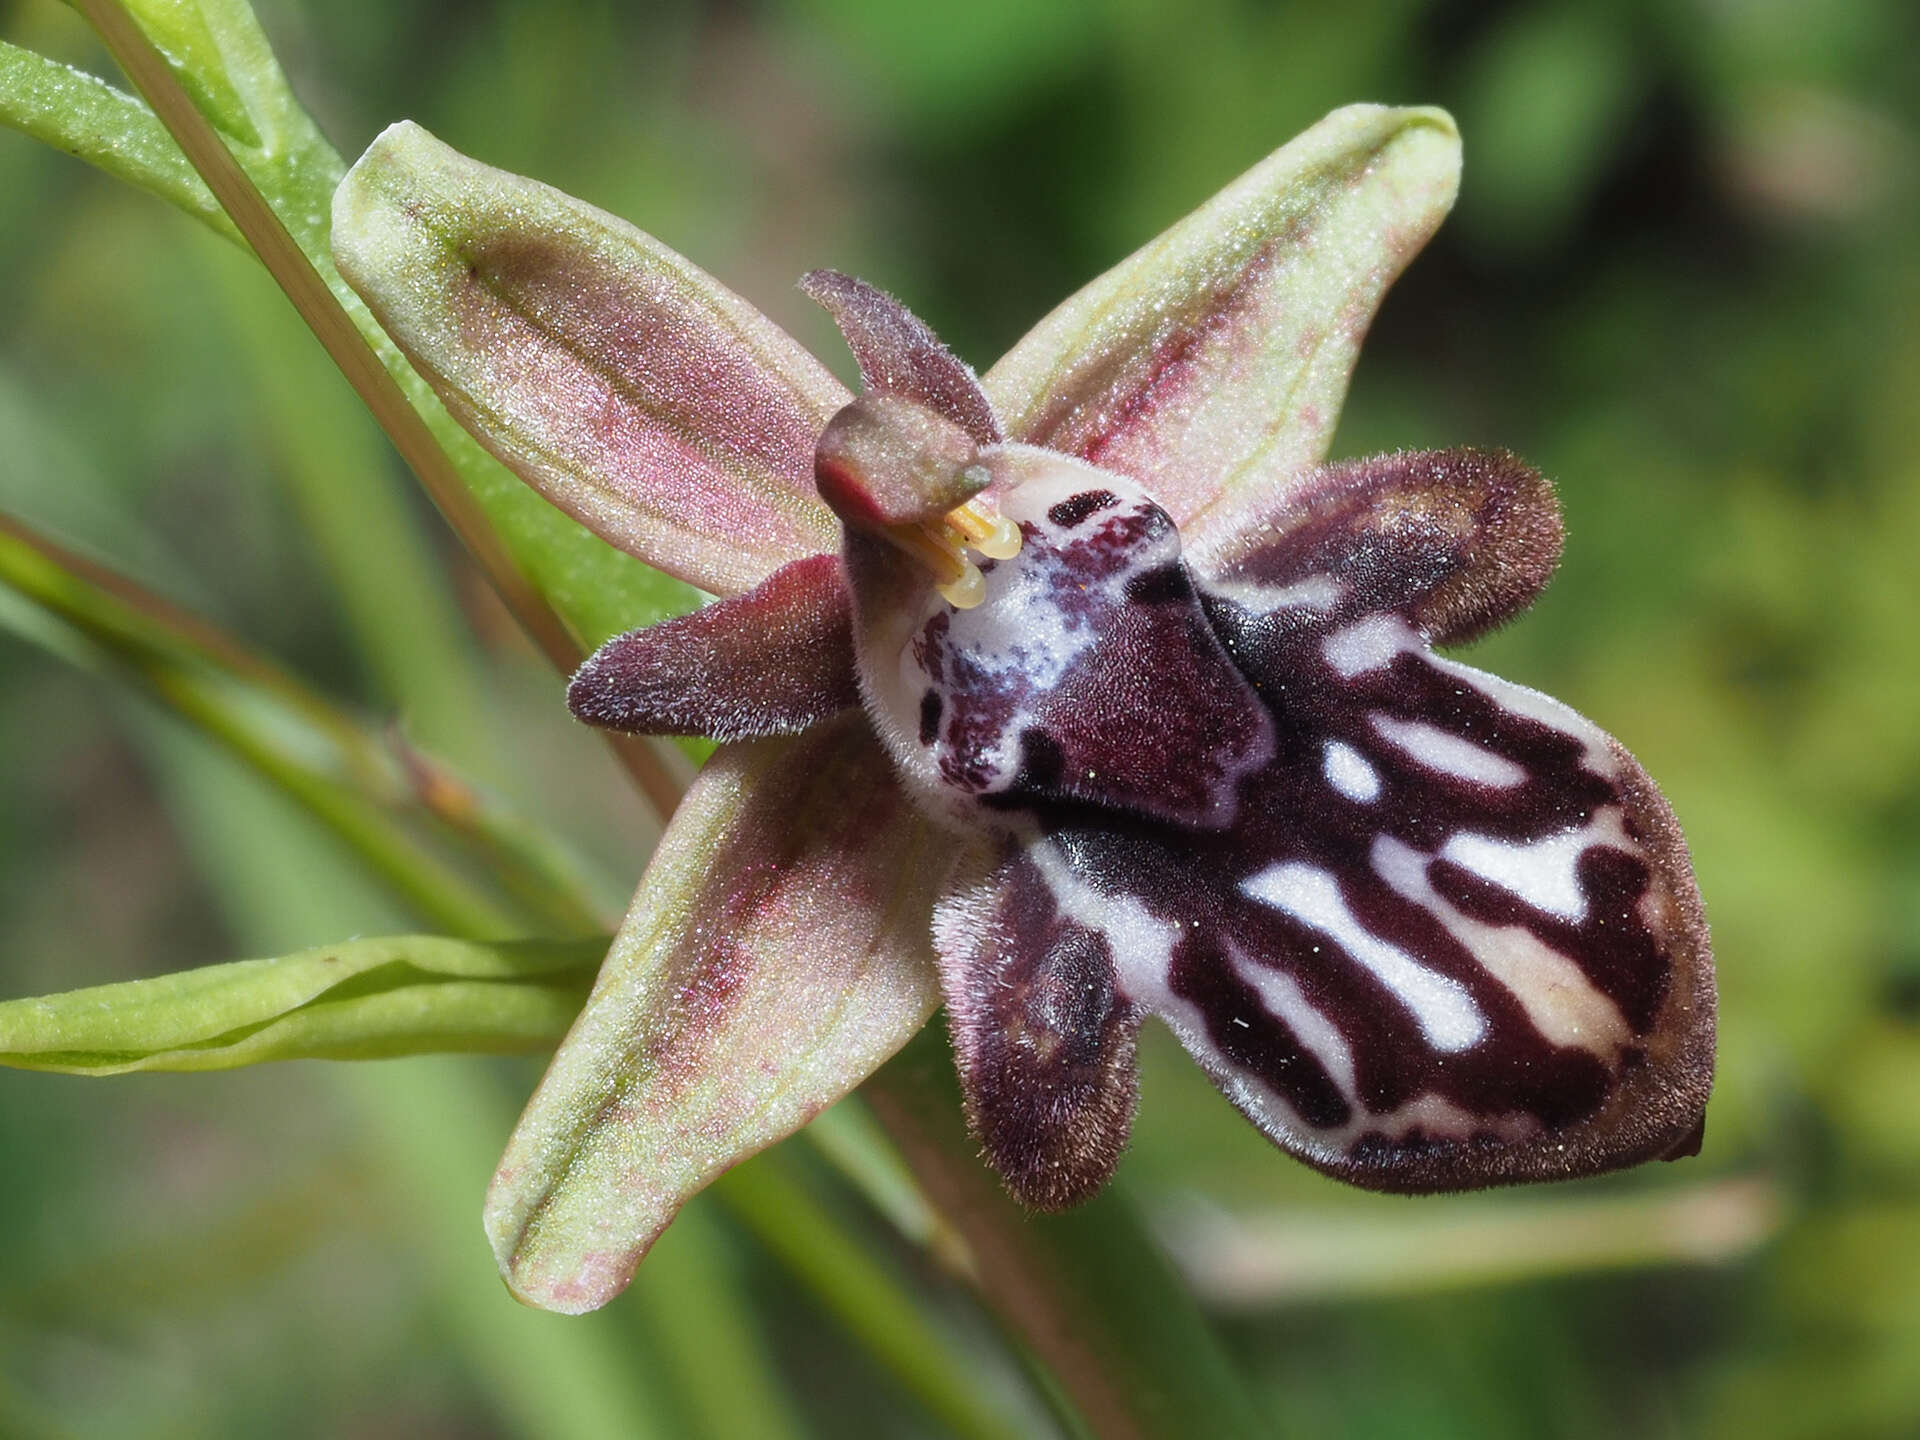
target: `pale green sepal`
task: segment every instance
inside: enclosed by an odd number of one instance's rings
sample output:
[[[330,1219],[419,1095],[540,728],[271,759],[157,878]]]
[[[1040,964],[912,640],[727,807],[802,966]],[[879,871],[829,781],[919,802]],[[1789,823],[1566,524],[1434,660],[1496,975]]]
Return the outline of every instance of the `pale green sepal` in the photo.
[[[697,780],[660,843],[588,1002],[522,1117],[487,1198],[486,1226],[505,1279],[526,1303],[571,1314],[596,1309],[624,1289],[641,1257],[687,1199],[728,1167],[793,1132],[856,1086],[924,1024],[939,999],[927,918],[952,848],[907,803],[862,716],[850,714],[797,737],[723,747]]]
[[[0,1002],[0,1066],[96,1075],[143,1071],[202,1071],[299,1058],[368,1059],[448,1051],[513,1052],[545,1049],[556,1042],[581,1005],[606,941],[483,943],[439,937],[411,936],[345,942],[272,959],[248,960],[37,998]]]
[[[1190,545],[1204,545],[1234,520],[1242,499],[1260,495],[1269,507],[1278,488],[1325,457],[1362,338],[1385,291],[1443,220],[1457,194],[1461,147],[1452,120],[1442,111],[1361,106],[1341,108],[1262,162],[1179,223],[1067,300],[1021,340],[982,380],[1004,425],[1015,439],[1068,451],[1143,482],[1179,522]]]
[[[769,320],[682,257],[628,224],[544,185],[469,160],[409,122],[386,130],[351,169],[334,195],[333,246],[335,264],[457,419],[527,483],[604,539],[661,570],[717,594],[743,592],[789,561],[838,548],[838,528],[812,487],[813,450],[825,422],[851,398],[823,366]]]

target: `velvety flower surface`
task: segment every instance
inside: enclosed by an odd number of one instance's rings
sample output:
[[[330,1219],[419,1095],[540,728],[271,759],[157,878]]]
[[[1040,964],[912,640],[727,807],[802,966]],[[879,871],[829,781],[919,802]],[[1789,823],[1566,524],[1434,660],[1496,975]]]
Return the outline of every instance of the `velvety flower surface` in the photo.
[[[654,240],[545,187],[486,169],[404,125],[377,140],[336,197],[337,262],[459,418],[531,484],[615,543],[721,597],[695,614],[608,642],[573,681],[569,703],[594,724],[726,739],[669,828],[587,1006],[516,1131],[488,1202],[488,1228],[515,1291],[553,1309],[588,1309],[615,1294],[686,1195],[858,1084],[946,999],[972,1127],[1013,1192],[1037,1207],[1074,1203],[1111,1174],[1133,1119],[1137,1027],[1158,1015],[1256,1126],[1313,1166],[1374,1189],[1432,1190],[1588,1174],[1695,1146],[1712,1074],[1714,993],[1706,931],[1680,832],[1651,780],[1616,741],[1556,701],[1436,655],[1528,605],[1558,561],[1561,531],[1550,487],[1511,455],[1460,450],[1321,464],[1358,343],[1384,289],[1445,215],[1457,183],[1458,140],[1436,111],[1339,111],[1050,315],[981,381],[889,296],[831,271],[802,282],[841,326],[863,372],[855,398],[769,322]]]

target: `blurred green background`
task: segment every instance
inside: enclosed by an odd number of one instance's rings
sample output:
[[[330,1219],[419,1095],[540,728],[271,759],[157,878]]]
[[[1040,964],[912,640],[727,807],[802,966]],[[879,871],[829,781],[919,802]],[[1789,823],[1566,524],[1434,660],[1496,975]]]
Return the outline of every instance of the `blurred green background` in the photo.
[[[348,157],[395,117],[626,216],[719,274],[843,370],[845,358],[791,282],[825,263],[888,286],[982,368],[1048,307],[1331,107],[1354,100],[1444,103],[1462,123],[1468,168],[1457,214],[1390,297],[1359,369],[1337,451],[1478,442],[1516,449],[1559,481],[1571,537],[1561,577],[1528,619],[1477,648],[1480,663],[1563,696],[1630,744],[1667,791],[1692,841],[1721,966],[1723,1059],[1700,1159],[1552,1191],[1405,1202],[1349,1193],[1268,1150],[1162,1036],[1148,1043],[1141,1122],[1122,1176],[1181,1257],[1281,1435],[1903,1437],[1920,1432],[1920,12],[1907,0],[1650,0],[1622,3],[983,0],[926,11],[885,0],[620,5],[582,0],[280,4],[260,8],[296,88]],[[934,1435],[947,1433],[723,1207],[703,1201],[676,1225],[627,1298],[586,1322],[522,1313],[498,1286],[477,1220],[484,1180],[537,1066],[441,1060],[98,1081],[0,1073],[0,1435]],[[603,751],[564,717],[558,687],[439,531],[380,437],[257,266],[179,214],[15,134],[0,134],[0,507],[137,576],[450,755],[568,835],[617,907],[652,835]],[[26,995],[413,926],[321,833],[208,746],[119,688],[0,632],[0,995]],[[905,1285],[1004,1412],[1048,1434],[1024,1381],[972,1301],[810,1160],[801,1176]],[[82,22],[51,0],[0,2],[0,37],[112,75]]]

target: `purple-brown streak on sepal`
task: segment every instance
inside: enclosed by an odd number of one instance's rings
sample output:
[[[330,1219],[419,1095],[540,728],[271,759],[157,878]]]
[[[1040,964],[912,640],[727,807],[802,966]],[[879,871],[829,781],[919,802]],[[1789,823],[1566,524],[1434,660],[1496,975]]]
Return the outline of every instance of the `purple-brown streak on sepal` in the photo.
[[[823,367],[770,321],[682,257],[628,224],[550,188],[462,157],[410,123],[387,130],[351,170],[335,196],[334,252],[338,267],[458,420],[527,483],[609,542],[703,589],[726,595],[749,589],[784,563],[837,547],[833,520],[812,489],[813,446],[823,424],[850,397]]]
[[[487,1200],[487,1228],[503,1273],[517,1295],[540,1307],[576,1313],[597,1308],[623,1289],[646,1250],[685,1201],[728,1167],[793,1132],[855,1086],[925,1023],[938,998],[926,920],[952,860],[951,846],[907,803],[864,721],[850,713],[803,734],[724,747],[696,779],[651,862],[594,990],[517,1127]]]
[[[1344,587],[1336,611],[1345,617],[1390,611],[1404,616],[1433,643],[1452,645],[1472,640],[1524,610],[1546,586],[1559,560],[1564,532],[1552,487],[1538,472],[1506,451],[1463,448],[1370,456],[1319,468],[1262,506],[1249,506],[1211,531],[1208,546],[1189,560],[1210,583],[1236,591],[1249,585],[1277,591],[1325,577]]]
[[[860,703],[852,649],[850,601],[837,555],[819,555],[787,564],[749,592],[721,600],[688,615],[621,635],[603,646],[578,670],[567,691],[572,714],[588,724],[629,733],[695,735],[726,741],[800,732]]]
[[[922,402],[963,428],[979,446],[997,443],[1004,438],[999,423],[972,370],[950,352],[931,330],[894,297],[866,282],[827,268],[810,272],[799,281],[801,290],[827,310],[841,331],[860,366],[863,383],[870,389],[888,390]]]
[[[1336,112],[1241,177],[1212,200],[1063,303],[987,373],[982,383],[1012,438],[1077,454],[1142,482],[1195,542],[1205,538],[1211,506],[1237,495],[1269,494],[1324,458],[1359,343],[1384,292],[1445,216],[1458,184],[1459,146],[1451,121],[1438,112],[1355,106]]]

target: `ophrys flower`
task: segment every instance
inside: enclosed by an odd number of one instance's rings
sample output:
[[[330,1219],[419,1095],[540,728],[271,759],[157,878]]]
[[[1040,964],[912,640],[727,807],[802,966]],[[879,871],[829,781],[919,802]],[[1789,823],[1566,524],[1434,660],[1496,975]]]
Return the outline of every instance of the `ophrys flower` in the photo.
[[[1269,1137],[1321,1169],[1382,1189],[1450,1188],[1587,1173],[1682,1149],[1697,1132],[1712,1071],[1712,974],[1699,903],[1673,816],[1637,764],[1602,731],[1552,700],[1434,655],[1524,608],[1557,561],[1560,531],[1550,488],[1511,456],[1455,450],[1321,466],[1354,352],[1380,294],[1451,203],[1458,146],[1442,115],[1359,107],[1337,113],[1055,312],[980,382],[907,312],[874,289],[822,271],[807,287],[840,321],[864,373],[856,399],[774,326],[679,257],[595,210],[458,157],[410,126],[387,132],[349,176],[335,207],[338,262],[457,415],[522,476],[616,544],[723,597],[696,614],[611,642],[574,682],[575,711],[601,723],[733,739],[702,775],[655,856],[594,995],[515,1134],[489,1204],[489,1223],[511,1283],[539,1304],[585,1309],[614,1293],[686,1193],[856,1085],[946,997],[975,1132],[1016,1193],[1038,1205],[1068,1204],[1105,1180],[1123,1147],[1134,1106],[1133,1041],[1143,1017],[1158,1014]]]

